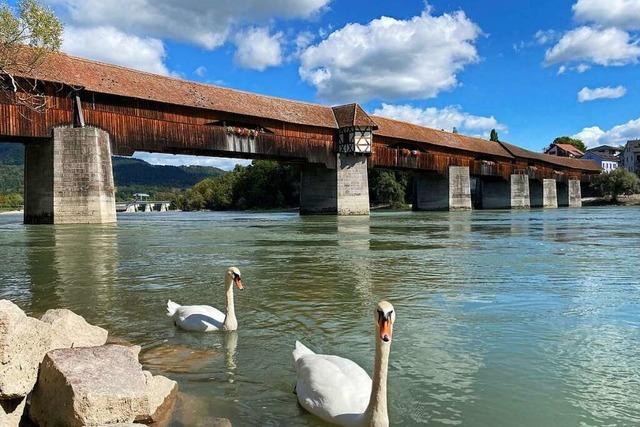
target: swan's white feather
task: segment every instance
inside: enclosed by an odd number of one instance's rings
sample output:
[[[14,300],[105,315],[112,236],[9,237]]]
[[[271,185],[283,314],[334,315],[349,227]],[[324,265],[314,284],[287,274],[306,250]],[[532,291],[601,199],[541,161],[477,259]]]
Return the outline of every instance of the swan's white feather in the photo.
[[[299,403],[308,411],[326,421],[345,426],[357,426],[361,424],[364,413],[369,403],[372,385],[371,378],[359,365],[348,359],[336,356],[316,354],[303,345],[296,343],[296,348],[293,353],[297,375],[296,391]]]
[[[206,332],[222,330],[226,315],[214,307],[202,305],[181,306],[169,300],[168,305],[168,310],[169,314],[173,309],[173,314],[170,314],[174,321],[177,327],[190,331],[197,331]]]

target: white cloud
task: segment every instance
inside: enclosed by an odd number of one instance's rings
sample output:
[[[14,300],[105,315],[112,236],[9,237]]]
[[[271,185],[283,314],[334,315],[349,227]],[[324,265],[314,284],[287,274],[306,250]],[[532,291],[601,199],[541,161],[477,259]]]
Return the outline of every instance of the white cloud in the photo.
[[[74,25],[91,26],[113,26],[126,33],[148,35],[158,38],[166,38],[193,43],[208,49],[217,48],[225,42],[234,26],[263,22],[278,18],[285,19],[309,18],[323,10],[331,0],[245,0],[223,1],[182,0],[45,0],[61,9]]]
[[[156,153],[136,152],[133,157],[144,160],[151,164],[160,165],[170,165],[174,166],[187,165],[212,166],[225,170],[232,170],[236,164],[247,165],[251,163],[251,160],[241,159],[218,158],[202,156],[176,155]]]
[[[591,67],[590,65],[582,63],[582,64],[577,65],[574,69],[579,73],[583,73],[589,70]]]
[[[640,138],[640,117],[620,125],[615,126],[609,130],[605,131],[598,126],[586,127],[572,137],[581,139],[588,147],[593,147],[604,144],[615,145],[624,145],[628,140]]]
[[[449,106],[439,109],[434,107],[420,108],[409,105],[396,105],[383,103],[381,108],[376,109],[373,114],[405,121],[424,126],[437,129],[443,129],[450,132],[455,126],[459,132],[465,134],[487,137],[491,129],[495,129],[501,131],[507,131],[507,127],[499,122],[492,116],[478,116],[470,114],[461,110],[460,106]]]
[[[308,31],[304,31],[299,33],[298,33],[294,41],[295,47],[296,47],[296,51],[298,55],[312,43],[315,38],[314,34]]]
[[[272,35],[267,28],[250,28],[237,34],[235,41],[237,49],[234,55],[234,62],[241,67],[255,70],[262,71],[268,67],[276,66],[282,64],[282,49],[281,45],[283,34],[279,32]]]
[[[163,42],[157,39],[126,34],[113,27],[104,27],[82,28],[71,26],[65,26],[62,50],[70,54],[101,61],[120,65],[154,73],[166,75],[170,74],[164,62],[166,54]]]
[[[537,31],[534,35],[534,39],[538,44],[543,45],[553,42],[557,41],[559,37],[557,32],[552,29],[548,30],[541,30]]]
[[[640,29],[640,0],[578,0],[572,7],[575,19],[581,22],[591,22],[606,26],[629,30],[635,30]]]
[[[623,97],[626,93],[626,88],[623,86],[611,87],[607,86],[607,87],[592,88],[584,87],[578,92],[578,101],[582,103],[600,99],[615,99]]]
[[[205,75],[207,70],[206,67],[202,66],[198,66],[194,71],[194,72],[197,76],[202,77]]]
[[[546,65],[568,62],[590,62],[605,66],[619,66],[637,62],[640,55],[640,48],[637,42],[632,42],[627,32],[614,28],[599,29],[583,26],[565,33],[556,45],[546,51],[545,59]]]
[[[458,84],[456,74],[468,64],[479,61],[474,43],[482,31],[462,11],[433,17],[428,6],[421,15],[405,20],[383,17],[374,20],[365,25],[353,23],[333,32],[318,44],[308,47],[301,55],[300,77],[317,88],[318,97],[335,102],[349,100],[364,101],[371,99],[429,98],[435,96],[441,91],[453,88]]]

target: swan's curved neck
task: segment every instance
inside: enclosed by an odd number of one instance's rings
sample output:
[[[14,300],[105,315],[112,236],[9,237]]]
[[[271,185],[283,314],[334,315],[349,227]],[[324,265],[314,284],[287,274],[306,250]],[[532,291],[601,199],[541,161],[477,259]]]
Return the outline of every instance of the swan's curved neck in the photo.
[[[369,403],[364,417],[365,425],[375,427],[387,427],[389,424],[387,406],[387,377],[389,356],[390,352],[391,342],[383,342],[379,337],[376,329],[376,351],[371,395]]]
[[[232,279],[226,279],[226,313],[225,320],[223,326],[224,330],[232,331],[237,329],[238,323],[235,314],[234,300],[233,283]]]

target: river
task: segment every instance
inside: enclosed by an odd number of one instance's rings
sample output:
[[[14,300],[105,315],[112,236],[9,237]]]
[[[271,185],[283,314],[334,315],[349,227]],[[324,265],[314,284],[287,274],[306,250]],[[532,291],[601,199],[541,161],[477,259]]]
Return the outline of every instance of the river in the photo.
[[[227,417],[237,426],[322,426],[298,406],[293,391],[295,379],[290,352],[297,338],[316,351],[350,357],[371,373],[374,353],[373,304],[384,297],[394,304],[397,314],[389,373],[389,408],[391,425],[550,426],[640,425],[640,208],[605,207],[576,209],[418,213],[408,212],[374,213],[369,217],[301,217],[294,213],[156,213],[119,215],[117,226],[23,226],[18,215],[0,215],[0,298],[9,298],[34,316],[56,307],[69,308],[108,330],[119,341],[143,345],[142,360],[148,369],[178,380],[181,392],[172,426],[204,426],[213,417]],[[166,300],[224,307],[223,274],[231,264],[241,268],[247,289],[236,293],[237,334],[200,334],[177,331],[165,313]]]

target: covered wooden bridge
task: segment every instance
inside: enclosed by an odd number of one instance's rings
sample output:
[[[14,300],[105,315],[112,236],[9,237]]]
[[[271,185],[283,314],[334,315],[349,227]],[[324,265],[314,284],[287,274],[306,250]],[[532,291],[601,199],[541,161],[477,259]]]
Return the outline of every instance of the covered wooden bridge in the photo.
[[[601,171],[594,162],[540,154],[511,145],[431,129],[387,118],[370,116],[357,104],[332,107],[282,99],[156,75],[61,54],[50,54],[38,69],[13,73],[43,98],[46,108],[39,113],[19,100],[27,94],[20,92],[0,98],[0,140],[26,144],[25,187],[25,223],[106,222],[115,221],[114,191],[111,163],[111,154],[128,156],[137,151],[255,159],[262,158],[301,163],[301,213],[367,214],[369,210],[367,169],[372,167],[412,170],[418,172],[416,209],[471,209],[471,192],[478,195],[477,207],[494,208],[570,205],[579,205],[581,183]]]

